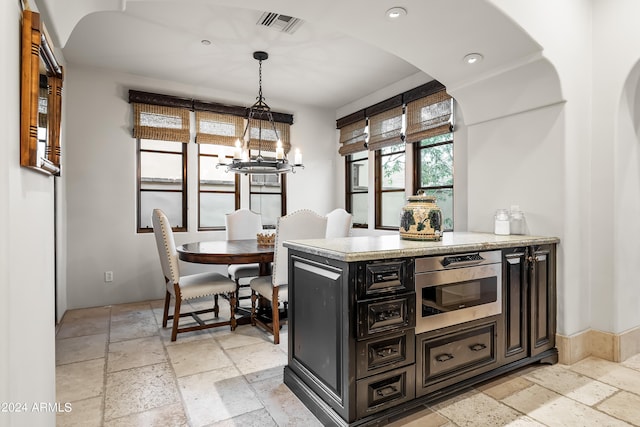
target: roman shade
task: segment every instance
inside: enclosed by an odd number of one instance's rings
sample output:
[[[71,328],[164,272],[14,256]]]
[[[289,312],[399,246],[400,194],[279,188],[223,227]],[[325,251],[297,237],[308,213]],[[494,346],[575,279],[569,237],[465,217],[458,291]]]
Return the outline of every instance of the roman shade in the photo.
[[[237,139],[242,138],[243,128],[244,122],[243,118],[235,115],[217,113],[206,111],[195,111],[196,125],[196,143],[205,143],[226,146],[234,146]]]
[[[390,146],[402,143],[402,130],[403,106],[398,106],[384,112],[374,115],[369,118],[369,136],[368,150],[373,151],[378,150]]]
[[[443,90],[437,92],[421,98],[408,102],[406,106],[406,114],[407,126],[405,138],[405,142],[410,143],[417,142],[427,138],[446,133],[451,132],[453,123],[453,99]]]
[[[285,153],[289,152],[291,147],[290,142],[290,125],[286,123],[274,121],[274,125],[277,132],[277,136],[272,126],[268,120],[250,119],[249,138],[250,138],[249,145],[250,150],[258,150],[259,148],[263,151],[271,152],[275,152],[278,138],[279,136]]]
[[[185,108],[157,105],[137,103],[133,103],[134,117],[133,138],[161,140],[188,143],[190,138],[190,134],[189,130],[190,126],[189,109]]]
[[[358,152],[367,150],[366,143],[366,119],[364,119],[346,126],[340,129],[340,143],[342,144],[339,150],[339,153],[344,156]]]

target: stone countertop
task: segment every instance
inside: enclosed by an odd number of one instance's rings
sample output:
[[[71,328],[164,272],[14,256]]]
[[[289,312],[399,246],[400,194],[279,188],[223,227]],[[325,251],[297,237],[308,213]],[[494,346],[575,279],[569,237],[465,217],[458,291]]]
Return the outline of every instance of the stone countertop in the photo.
[[[399,235],[366,236],[326,239],[291,240],[284,243],[285,247],[295,250],[332,259],[348,262],[407,257],[412,257],[482,251],[522,246],[560,243],[559,239],[555,237],[520,235],[511,235],[505,236],[488,233],[462,232],[445,232],[441,241],[414,241],[400,239]]]

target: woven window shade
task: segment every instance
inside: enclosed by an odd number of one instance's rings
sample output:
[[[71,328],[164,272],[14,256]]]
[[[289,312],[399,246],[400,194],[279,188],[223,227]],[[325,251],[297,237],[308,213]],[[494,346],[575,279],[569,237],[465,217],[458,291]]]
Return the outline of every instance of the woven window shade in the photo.
[[[134,115],[134,119],[133,138],[161,140],[188,143],[190,138],[190,131],[189,110],[185,108],[171,107],[147,104],[133,103]]]
[[[366,120],[363,119],[340,128],[340,142],[342,145],[339,150],[339,154],[346,156],[357,152],[364,151],[367,149],[365,145],[366,139],[366,135],[365,131],[366,127]]]
[[[269,152],[275,152],[278,138],[280,138],[285,153],[289,152],[291,148],[290,141],[290,125],[286,123],[274,122],[275,127],[277,134],[274,131],[273,127],[269,121],[265,120],[251,119],[249,133],[250,139],[249,146],[250,150],[259,150]]]
[[[371,151],[382,149],[382,148],[402,143],[402,123],[403,107],[399,106],[373,116],[369,118],[369,131],[370,135],[369,139],[368,148]]]
[[[409,102],[406,107],[407,123],[405,142],[410,143],[417,142],[427,138],[446,133],[451,132],[452,120],[453,104],[451,96],[444,91],[441,91],[434,94]]]
[[[205,143],[226,146],[234,146],[237,139],[242,138],[244,119],[238,116],[205,111],[196,111],[195,115],[196,121],[196,143]]]

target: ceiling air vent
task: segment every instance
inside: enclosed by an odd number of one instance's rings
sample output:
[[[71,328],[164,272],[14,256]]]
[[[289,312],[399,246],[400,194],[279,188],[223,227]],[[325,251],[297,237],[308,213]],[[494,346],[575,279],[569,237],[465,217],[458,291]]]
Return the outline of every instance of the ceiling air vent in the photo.
[[[264,12],[256,24],[269,27],[288,34],[293,34],[298,28],[302,22],[302,20],[298,18],[293,17],[270,12]]]

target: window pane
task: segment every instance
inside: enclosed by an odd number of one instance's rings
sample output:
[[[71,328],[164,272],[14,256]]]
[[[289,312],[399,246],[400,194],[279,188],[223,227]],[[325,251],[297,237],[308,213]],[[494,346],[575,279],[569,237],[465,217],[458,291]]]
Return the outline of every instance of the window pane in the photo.
[[[182,220],[182,192],[177,192],[147,191],[140,192],[140,228],[152,228],[152,224],[151,217],[153,209],[157,208],[162,209],[167,216],[172,227],[184,227]]]
[[[266,175],[259,174],[261,175],[250,175],[251,192],[270,193],[281,193],[281,187],[280,180],[278,175],[270,174],[264,174]]]
[[[275,228],[276,224],[277,218],[281,216],[281,198],[280,194],[252,194],[250,198],[250,209],[255,212],[261,214],[262,218],[263,227],[268,228]]]
[[[225,147],[226,149],[226,147],[213,144],[208,144],[204,143],[202,144],[198,144],[200,154],[208,154],[217,155],[221,154],[226,153]]]
[[[145,182],[166,183],[181,183],[183,174],[182,165],[182,155],[145,152],[140,152],[141,178]]]
[[[443,215],[443,230],[453,230],[453,189],[449,188],[444,189],[425,189],[425,195],[432,195],[436,197],[436,203],[441,210]]]
[[[381,157],[382,167],[382,171],[381,181],[383,190],[394,189],[405,189],[405,152]]]
[[[405,150],[405,144],[403,143],[401,144],[397,144],[392,146],[386,147],[385,147],[380,150],[382,155],[386,154],[402,152],[406,151]]]
[[[351,207],[353,218],[353,224],[368,224],[368,193],[357,193],[352,195],[352,203]]]
[[[382,193],[381,198],[382,207],[381,226],[386,227],[399,227],[400,223],[400,216],[403,208],[406,204],[405,192],[389,192],[385,193]]]
[[[233,212],[235,209],[235,194],[233,193],[228,194],[220,193],[200,193],[200,228],[225,227],[225,214]]]
[[[351,179],[349,191],[351,192],[356,191],[368,191],[368,159],[363,160],[357,161],[350,164],[351,170],[351,174],[350,172]]]
[[[420,141],[420,147],[423,147],[453,140],[453,134],[451,133],[444,133],[446,134],[437,135]]]
[[[368,151],[359,151],[361,152],[357,152],[350,155],[350,160],[357,160],[368,159]]]
[[[421,161],[420,168],[420,187],[431,186],[453,185],[453,144],[445,144],[421,149],[420,154]]]
[[[217,157],[205,156],[200,156],[200,166],[199,171],[201,184],[213,185],[224,188],[229,191],[234,191],[235,187],[235,175],[231,172],[227,172],[225,167],[216,168],[217,163],[218,165]]]
[[[181,153],[183,148],[182,143],[156,140],[140,139],[140,146],[142,150],[170,151],[172,152]]]

